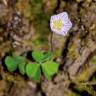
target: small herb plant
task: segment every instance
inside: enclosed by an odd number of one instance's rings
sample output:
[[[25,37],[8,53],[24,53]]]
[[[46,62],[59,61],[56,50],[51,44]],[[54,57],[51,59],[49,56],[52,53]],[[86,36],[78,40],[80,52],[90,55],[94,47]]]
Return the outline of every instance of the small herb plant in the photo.
[[[5,63],[7,67],[7,69],[11,72],[13,72],[17,70],[18,67],[19,71],[22,75],[26,74],[29,78],[34,80],[36,81],[40,81],[41,76],[42,74],[40,73],[43,73],[46,79],[50,80],[53,75],[57,73],[59,64],[57,64],[57,63],[53,61],[52,56],[53,58],[52,53],[49,52],[44,54],[43,52],[39,51],[33,51],[32,54],[32,58],[33,58],[35,62],[32,62],[25,58],[21,56],[17,56],[15,55],[11,56],[7,56],[5,59]],[[52,31],[53,32],[54,32],[59,35],[66,36],[69,30],[71,29],[72,25],[72,24],[68,16],[67,12],[61,12],[63,13],[53,15],[52,17],[51,15],[50,22],[50,27]],[[51,46],[51,51],[53,51],[53,47],[52,49],[53,44],[52,41],[53,33],[51,33],[50,44],[51,42],[50,46],[51,44],[50,48]],[[91,62],[95,62],[94,60]]]
[[[38,51],[33,51],[32,54],[32,58],[33,58],[35,62],[32,62],[22,56],[13,55],[11,56],[7,56],[5,59],[5,65],[6,65],[8,70],[11,72],[13,72],[17,70],[17,68],[22,75],[26,74],[29,78],[35,81],[40,81],[41,75],[41,70],[44,75],[46,79],[50,80],[53,75],[57,73],[59,65],[60,64],[58,64],[52,60],[52,53],[48,52],[49,53],[45,53]]]

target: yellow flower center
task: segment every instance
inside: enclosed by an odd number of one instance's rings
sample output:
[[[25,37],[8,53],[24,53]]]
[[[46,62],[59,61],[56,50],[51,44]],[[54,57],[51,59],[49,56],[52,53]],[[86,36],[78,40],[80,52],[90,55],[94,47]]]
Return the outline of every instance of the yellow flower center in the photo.
[[[54,20],[53,23],[53,28],[59,30],[61,30],[63,26],[63,23],[61,19],[57,20]]]

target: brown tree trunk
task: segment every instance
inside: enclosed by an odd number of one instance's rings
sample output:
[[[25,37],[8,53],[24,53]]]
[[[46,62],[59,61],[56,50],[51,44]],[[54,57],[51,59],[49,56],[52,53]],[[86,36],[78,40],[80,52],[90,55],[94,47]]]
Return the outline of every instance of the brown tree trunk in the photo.
[[[5,5],[4,0],[0,0],[0,86],[0,96],[44,96],[76,96],[96,96],[96,89],[94,89],[93,85],[96,85],[96,80],[92,80],[92,78],[96,72],[96,64],[92,64],[91,60],[95,55],[96,57],[96,1],[94,0],[40,0],[36,0],[37,2],[30,0],[12,0],[12,2],[9,0],[5,0],[7,2],[7,6],[6,3]],[[21,76],[18,72],[14,73],[9,73],[4,65],[4,58],[8,55],[6,54],[10,54],[13,52],[20,55],[26,53],[31,50],[37,49],[38,50],[49,50],[49,44],[50,42],[43,44],[42,42],[41,47],[38,44],[36,45],[30,42],[36,40],[41,40],[41,39],[46,41],[50,36],[50,34],[49,36],[50,31],[48,26],[50,17],[53,14],[59,13],[64,11],[67,11],[69,15],[69,19],[70,17],[73,24],[73,25],[71,30],[66,37],[59,36],[55,34],[53,34],[53,50],[57,52],[56,56],[56,61],[60,63],[60,66],[59,71],[56,76],[53,77],[51,81],[49,81],[45,80],[40,82],[40,84],[34,83],[31,81],[25,76]],[[14,16],[17,16],[19,21],[14,21]],[[85,91],[85,95],[83,94]],[[40,2],[43,1],[43,3]],[[20,16],[17,15],[19,14]]]

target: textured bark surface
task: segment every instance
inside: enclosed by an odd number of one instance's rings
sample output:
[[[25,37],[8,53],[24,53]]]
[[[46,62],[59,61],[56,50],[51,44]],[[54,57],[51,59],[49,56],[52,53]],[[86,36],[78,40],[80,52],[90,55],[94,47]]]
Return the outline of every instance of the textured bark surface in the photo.
[[[93,86],[96,86],[96,79],[95,80],[91,79],[95,76],[95,79],[96,77],[96,64],[92,64],[91,60],[95,55],[96,57],[96,0],[0,0],[0,96],[96,96],[96,88]],[[56,50],[56,61],[60,63],[60,65],[59,72],[53,77],[51,81],[43,80],[38,84],[31,81],[25,76],[21,76],[19,72],[9,73],[6,68],[4,64],[4,58],[9,54],[15,53],[19,55],[25,55],[31,50],[42,50],[46,51],[50,50],[50,39],[49,41],[50,35],[50,30],[49,25],[50,15],[62,12],[67,11],[71,20],[73,24],[73,26],[71,30],[66,37],[59,36],[55,34],[53,34],[53,48],[55,52]]]

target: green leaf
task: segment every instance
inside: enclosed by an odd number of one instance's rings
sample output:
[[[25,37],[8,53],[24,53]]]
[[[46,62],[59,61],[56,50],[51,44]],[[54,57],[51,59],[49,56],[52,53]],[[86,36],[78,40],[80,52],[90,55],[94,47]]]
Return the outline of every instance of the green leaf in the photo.
[[[26,59],[24,57],[16,55],[13,55],[13,57],[16,63],[21,63],[26,62]]]
[[[7,56],[5,59],[5,65],[6,65],[8,70],[11,72],[15,71],[17,68],[17,64],[14,59],[15,58],[10,57],[12,56]]]
[[[52,55],[52,53],[50,52],[43,54],[42,52],[38,51],[33,51],[32,54],[33,59],[40,63],[44,62],[50,59],[51,59]]]
[[[39,69],[38,69],[36,74],[33,79],[35,81],[39,82],[40,81],[41,73],[40,66]]]
[[[41,63],[44,57],[44,54],[42,52],[38,51],[33,51],[32,54],[33,59],[40,63],[40,61]]]
[[[90,62],[93,64],[96,64],[96,56],[94,56],[91,60]]]
[[[47,73],[45,69],[42,67],[42,70],[44,75],[47,80],[51,80],[51,76]]]
[[[40,65],[38,64],[29,63],[28,65],[27,63],[26,69],[26,73],[29,78],[35,80],[36,81],[40,81],[41,72],[40,69]]]
[[[46,61],[50,59],[51,59],[52,55],[52,53],[50,52],[46,53],[45,52],[43,60]]]
[[[13,57],[15,61],[18,65],[19,70],[22,75],[26,74],[25,73],[26,60],[24,57],[16,55],[13,54]]]
[[[18,67],[21,74],[24,75],[25,73],[25,69],[26,71],[25,66],[26,68],[26,63],[21,63],[17,65],[19,66]]]
[[[47,76],[47,79],[54,75],[56,73],[57,73],[59,65],[53,61],[48,61],[42,64],[41,65],[43,72],[45,76],[46,78]]]

